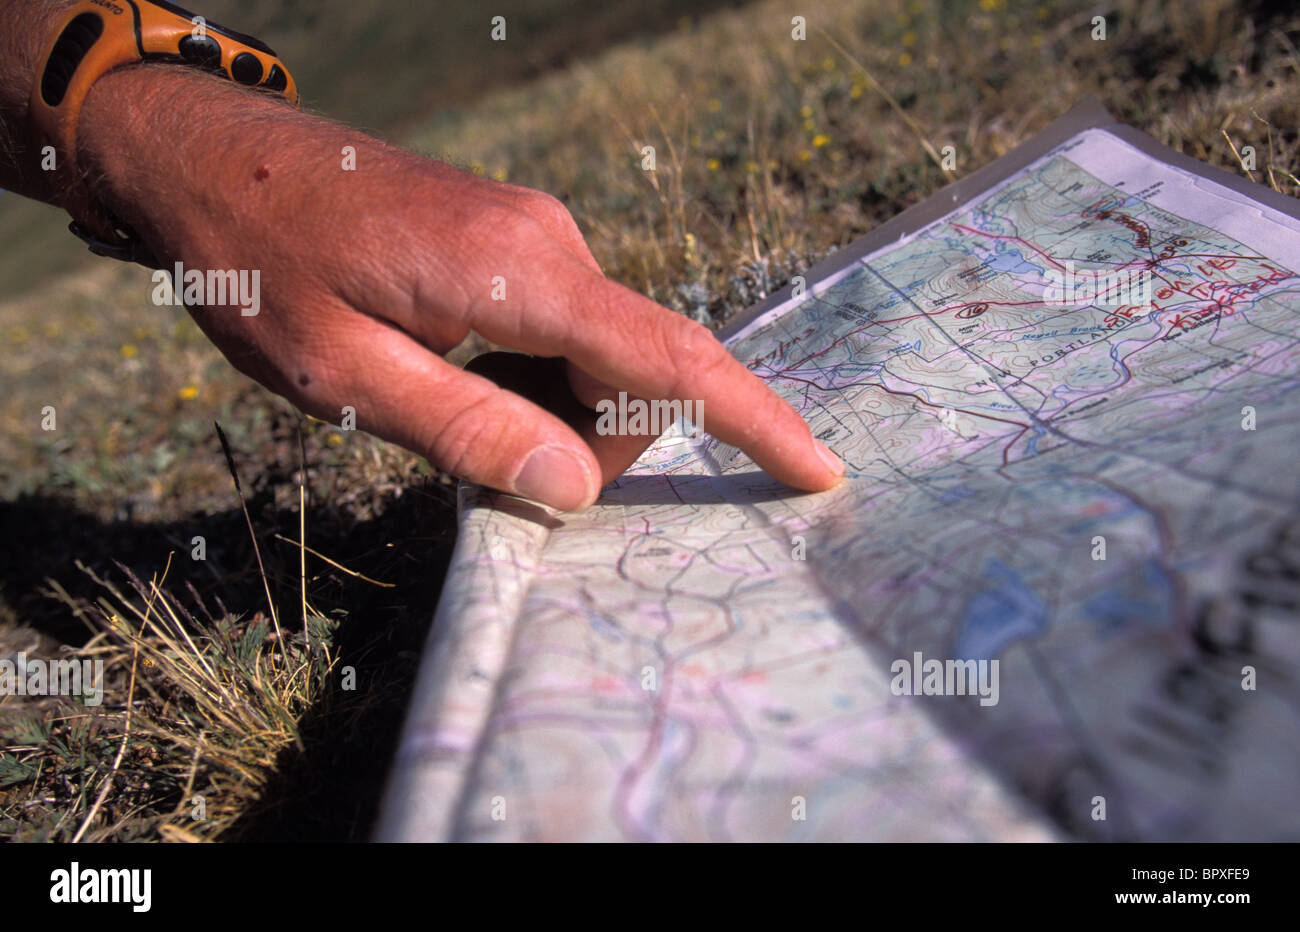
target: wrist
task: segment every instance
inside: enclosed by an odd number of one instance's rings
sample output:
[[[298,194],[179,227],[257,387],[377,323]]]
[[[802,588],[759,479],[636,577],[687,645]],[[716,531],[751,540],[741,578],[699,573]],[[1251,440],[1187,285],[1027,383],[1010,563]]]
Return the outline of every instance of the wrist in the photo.
[[[243,88],[221,78],[172,64],[140,63],[114,69],[98,79],[87,94],[78,123],[77,160],[97,200],[128,224],[147,242],[169,244],[195,241],[203,228],[233,220],[242,200],[231,191],[246,191],[260,161],[275,155],[274,137],[287,121],[302,118],[279,98]]]

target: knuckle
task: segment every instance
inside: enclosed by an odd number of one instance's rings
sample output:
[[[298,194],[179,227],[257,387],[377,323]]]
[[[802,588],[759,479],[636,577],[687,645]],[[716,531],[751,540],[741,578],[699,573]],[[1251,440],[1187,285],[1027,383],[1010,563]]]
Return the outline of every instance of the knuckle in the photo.
[[[526,209],[535,216],[545,221],[549,221],[562,225],[570,225],[574,222],[571,214],[567,207],[557,198],[545,192],[539,191],[530,191],[525,200]]]
[[[687,390],[688,384],[701,384],[711,380],[720,372],[725,371],[732,361],[730,354],[705,326],[697,322],[683,319],[684,323],[664,328],[665,340],[665,351],[674,366],[673,397],[681,397]]]
[[[432,428],[432,434],[422,445],[433,463],[453,475],[464,478],[475,478],[471,473],[481,472],[480,465],[494,462],[501,434],[490,415],[495,393],[487,393],[464,406],[443,423]]]
[[[525,240],[536,236],[539,231],[539,224],[525,212],[512,207],[506,207],[499,210],[489,210],[486,215],[486,219],[493,231],[498,231],[507,237],[516,241]]]
[[[526,212],[511,205],[491,202],[483,204],[467,226],[477,231],[481,240],[490,244],[495,244],[499,250],[501,243],[514,244],[525,243],[537,238],[541,230],[540,224]]]

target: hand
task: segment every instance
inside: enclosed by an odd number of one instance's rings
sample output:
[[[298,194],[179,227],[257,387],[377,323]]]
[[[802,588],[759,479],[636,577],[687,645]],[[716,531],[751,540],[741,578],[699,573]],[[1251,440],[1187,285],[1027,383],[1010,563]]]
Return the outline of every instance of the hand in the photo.
[[[316,417],[338,423],[345,405],[355,409],[357,426],[410,449],[457,476],[567,510],[590,506],[602,486],[628,466],[652,437],[583,437],[559,417],[479,375],[458,369],[440,357],[471,333],[538,357],[563,357],[571,392],[588,408],[622,390],[637,398],[703,401],[705,430],[745,451],[770,474],[800,489],[824,490],[837,482],[844,468],[786,403],[736,361],[707,329],[603,277],[568,210],[546,194],[475,177],[202,74],[175,67],[144,65],[114,71],[97,81],[81,114],[79,160],[102,176],[101,195],[140,233],[163,261],[194,269],[260,270],[260,311],[245,317],[235,305],[190,308],[198,324],[236,367]],[[355,171],[343,168],[347,146],[355,150]]]

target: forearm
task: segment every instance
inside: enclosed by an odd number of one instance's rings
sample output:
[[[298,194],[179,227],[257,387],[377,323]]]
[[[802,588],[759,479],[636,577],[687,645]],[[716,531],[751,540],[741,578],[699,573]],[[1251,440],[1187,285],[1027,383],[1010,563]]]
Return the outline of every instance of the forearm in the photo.
[[[413,194],[437,178],[451,184],[464,183],[465,175],[445,164],[418,159],[360,131],[294,108],[276,95],[242,87],[214,75],[172,64],[135,64],[106,73],[92,88],[83,107],[78,132],[78,160],[97,199],[159,251],[164,261],[182,244],[196,251],[192,259],[217,260],[205,247],[231,230],[268,238],[267,249],[280,249],[296,239],[383,243],[394,239],[395,219],[411,206],[393,201],[394,188]]]
[[[296,112],[281,99],[240,87],[217,76],[170,64],[136,64],[110,71],[97,81],[87,96],[78,125],[78,160],[97,199],[152,243],[197,242],[202,234],[194,225],[247,228],[248,213],[260,210],[292,210],[286,183],[296,176],[289,166],[303,157],[304,139],[316,138],[328,128],[343,131],[320,118]]]

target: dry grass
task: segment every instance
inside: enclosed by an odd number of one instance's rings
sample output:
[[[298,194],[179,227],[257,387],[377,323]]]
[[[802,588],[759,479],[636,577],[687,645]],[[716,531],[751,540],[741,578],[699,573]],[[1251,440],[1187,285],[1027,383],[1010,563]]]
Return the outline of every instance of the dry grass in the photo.
[[[95,840],[118,837],[124,830],[188,842],[221,834],[257,799],[282,747],[301,742],[297,721],[319,696],[335,666],[328,647],[329,623],[313,613],[304,616],[304,629],[285,639],[260,612],[243,625],[226,616],[196,619],[166,587],[166,573],[145,585],[126,570],[132,591],[126,595],[111,583],[92,576],[106,593],[93,604],[56,592],[96,633],[82,650],[130,670],[113,669],[126,690],[121,740],[109,770],[86,781],[87,788],[98,787],[94,800],[76,827],[66,819],[75,809],[63,809],[51,840]],[[314,650],[306,635],[314,628]],[[158,804],[174,798],[170,808]]]
[[[1176,148],[1221,167],[1239,168],[1228,141],[1257,148],[1258,179],[1290,194],[1299,193],[1297,17],[1253,20],[1245,3],[1121,2],[1108,9],[1072,3],[946,3],[825,1],[799,7],[807,21],[807,41],[791,41],[790,5],[766,2],[711,18],[706,25],[646,46],[626,47],[514,93],[500,94],[457,122],[444,122],[414,139],[421,148],[496,177],[551,190],[571,205],[607,274],[684,311],[717,320],[747,305],[835,246],[849,241],[950,181],[1010,150],[1087,94],[1096,94],[1117,116]],[[956,149],[957,171],[947,175],[931,156],[948,144]],[[1108,13],[1107,40],[1093,41],[1091,19],[1099,9]],[[657,172],[642,171],[642,148],[656,149]]]
[[[0,307],[6,357],[0,415],[7,442],[0,465],[0,651],[94,652],[111,670],[104,706],[0,699],[0,832],[26,839],[364,838],[449,548],[454,514],[448,487],[414,457],[377,442],[308,422],[231,371],[186,318],[147,304],[147,275],[108,263]],[[801,6],[808,40],[791,41],[790,5],[766,2],[692,22],[653,42],[630,44],[415,129],[408,141],[485,174],[552,191],[569,203],[608,275],[698,318],[716,323],[780,286],[800,270],[951,180],[932,156],[951,144],[960,177],[1023,141],[1085,94],[1096,93],[1117,116],[1194,157],[1238,171],[1242,146],[1256,148],[1255,180],[1296,196],[1300,171],[1300,16],[1267,13],[1263,3],[1046,3],[811,0]],[[229,431],[256,535],[251,539],[210,424],[215,418]],[[54,436],[35,429],[42,404],[57,406],[62,426]],[[302,575],[299,489],[308,494],[305,543],[334,562],[307,554]],[[188,559],[193,534],[207,535],[209,561]],[[1091,16],[1107,13],[1108,38],[1091,40]],[[344,665],[358,671],[357,691],[340,688]],[[643,146],[655,147],[656,171],[642,171]],[[195,795],[205,798],[206,819],[191,819]]]

